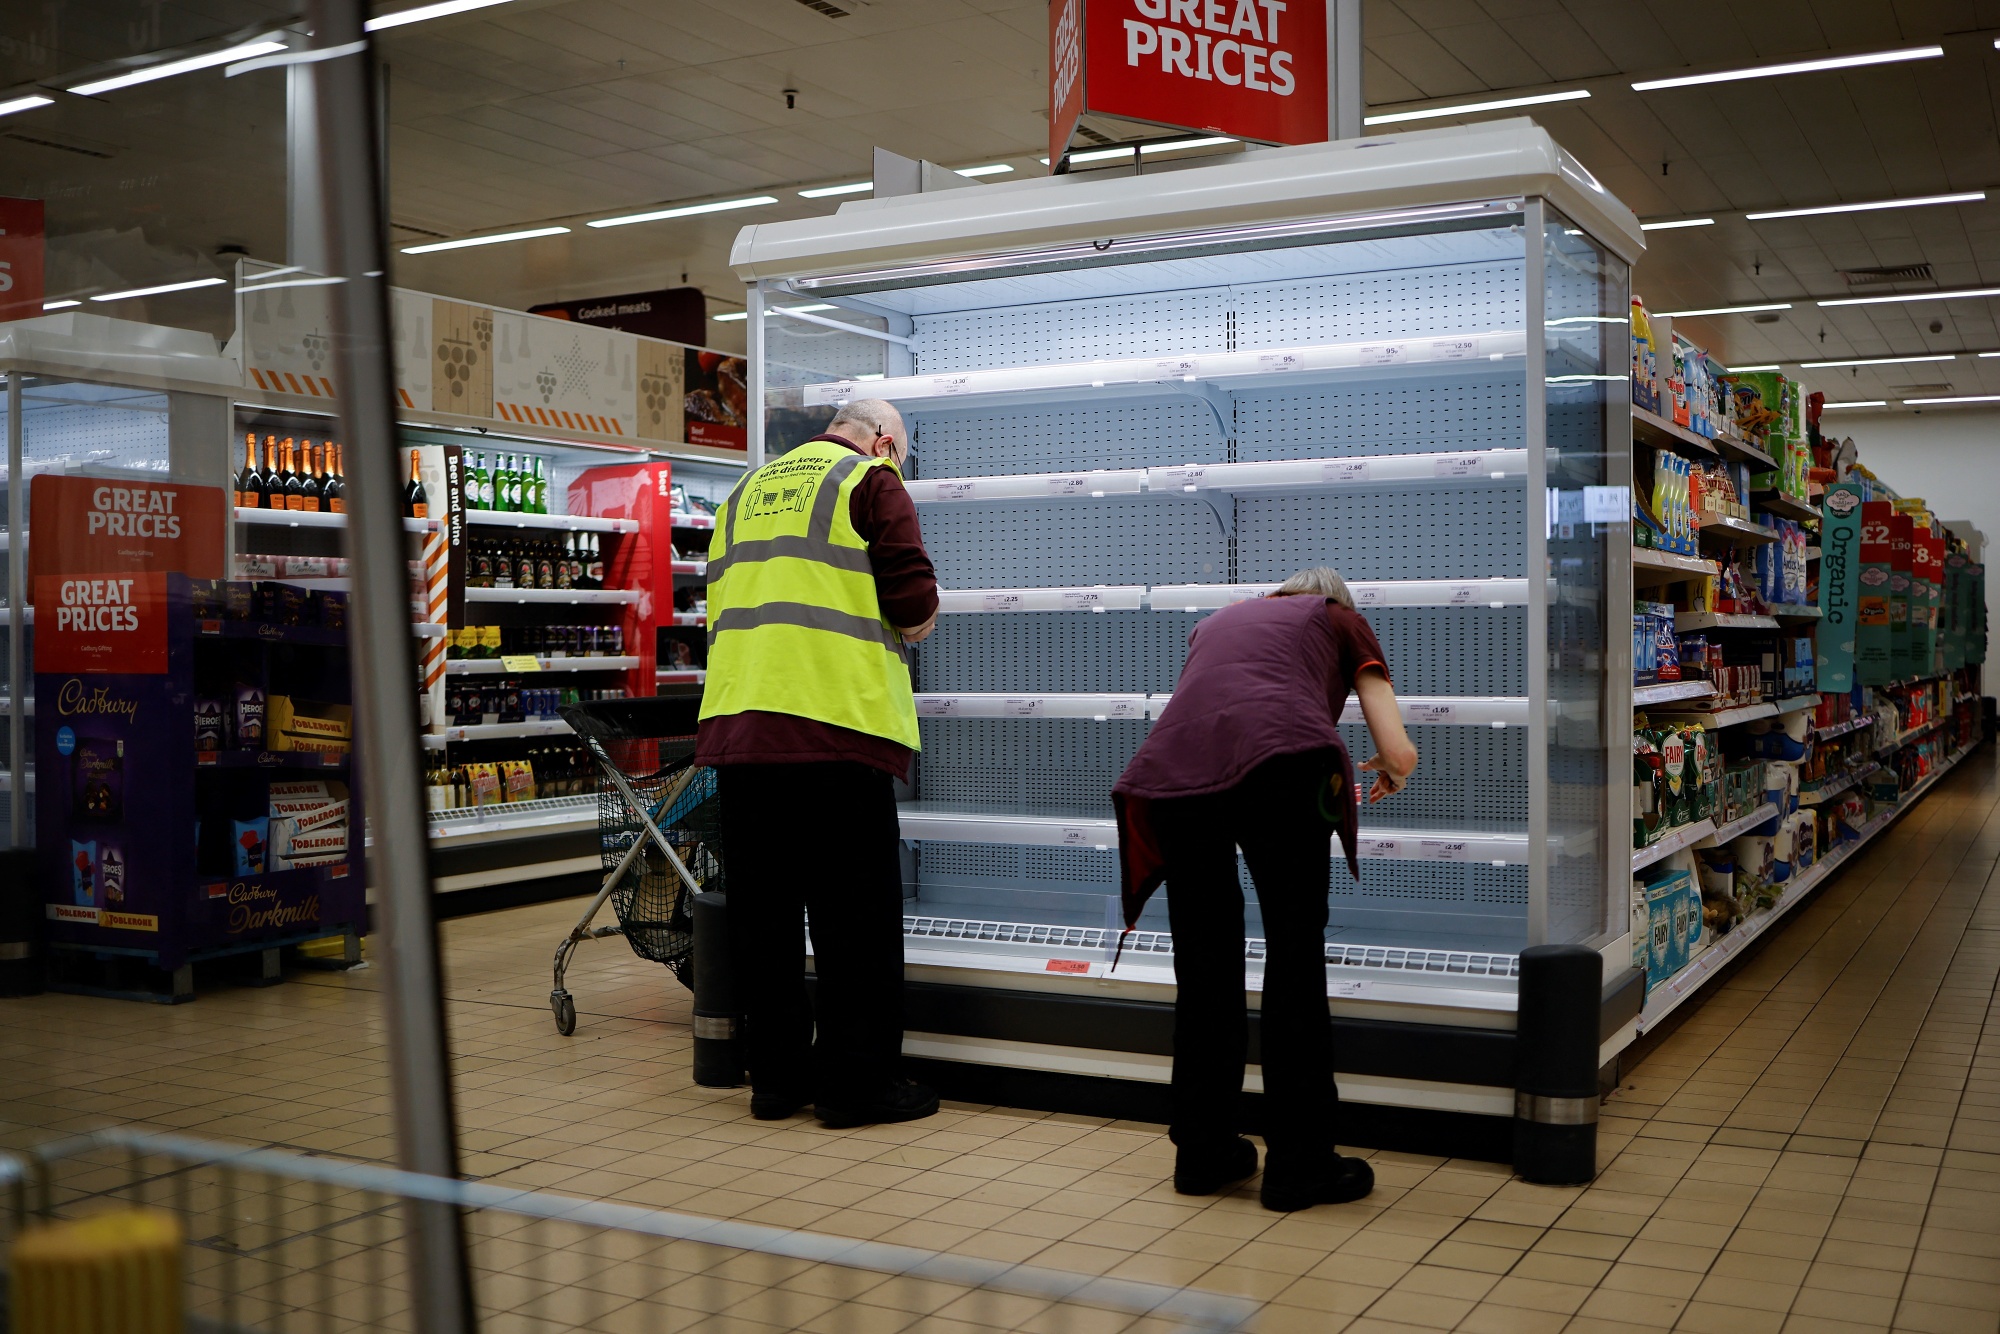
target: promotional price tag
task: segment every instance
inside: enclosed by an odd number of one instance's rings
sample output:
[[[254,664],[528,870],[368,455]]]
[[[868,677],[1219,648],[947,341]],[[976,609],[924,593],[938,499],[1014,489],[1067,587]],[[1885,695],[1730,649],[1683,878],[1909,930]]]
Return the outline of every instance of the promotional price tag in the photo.
[[[1435,459],[1433,467],[1435,478],[1474,476],[1482,472],[1484,460],[1482,455],[1469,455],[1445,456]]]
[[[1091,589],[1061,589],[1060,594],[1060,605],[1063,610],[1080,610],[1105,611],[1103,590]]]
[[[1016,592],[986,592],[981,595],[982,610],[988,612],[1016,612],[1024,610],[1025,600],[1023,594]]]
[[[1045,716],[1047,700],[1039,697],[1012,697],[1004,700],[1002,706],[1004,716],[1015,717],[1036,717]]]
[[[503,655],[501,661],[505,670],[510,673],[534,672],[541,670],[539,660],[533,655]]]
[[[1083,494],[1088,488],[1089,480],[1086,475],[1064,475],[1047,478],[1047,494],[1054,496],[1066,496]]]
[[[931,391],[935,395],[949,396],[967,393],[970,387],[970,375],[956,375],[934,376],[930,378]]]
[[[954,501],[974,498],[976,484],[972,479],[958,481],[941,481],[934,483],[936,498],[941,501]]]
[[[948,717],[959,716],[962,702],[958,696],[920,695],[915,697],[916,711],[919,717]]]
[[[1468,844],[1461,840],[1422,839],[1420,843],[1420,853],[1423,859],[1450,862],[1463,862],[1468,860]]]
[[[1430,344],[1430,359],[1434,361],[1449,361],[1474,359],[1477,355],[1477,340],[1469,338],[1432,340]]]
[[[1050,973],[1074,975],[1089,975],[1090,964],[1084,960],[1052,959],[1046,962],[1044,970]]]
[[[1299,369],[1302,364],[1301,355],[1296,352],[1271,352],[1257,354],[1257,369],[1259,373],[1271,373],[1290,372]]]
[[[1359,350],[1356,363],[1365,366],[1381,366],[1405,364],[1408,359],[1408,346],[1405,342],[1363,345]]]
[[[1397,859],[1403,855],[1403,841],[1396,838],[1363,836],[1357,840],[1357,855],[1362,858],[1371,859]]]
[[[1455,706],[1448,703],[1408,703],[1405,707],[1406,718],[1412,723],[1451,723],[1455,716]]]
[[[1369,480],[1370,470],[1369,461],[1360,459],[1346,459],[1328,462],[1322,465],[1322,480],[1331,483],[1355,483]]]

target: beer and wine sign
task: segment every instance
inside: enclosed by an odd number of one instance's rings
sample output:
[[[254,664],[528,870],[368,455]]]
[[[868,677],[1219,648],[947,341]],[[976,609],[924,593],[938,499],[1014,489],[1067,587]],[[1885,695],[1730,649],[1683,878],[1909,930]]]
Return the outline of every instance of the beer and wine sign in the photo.
[[[308,698],[344,702],[348,692],[344,630],[290,623],[222,579],[230,497],[218,487],[44,473],[31,481],[29,572],[35,618],[35,695],[42,707],[36,732],[38,879],[54,951],[134,956],[171,973],[193,960],[364,927],[359,810],[346,783],[350,735],[287,740],[290,729],[351,729],[351,710],[343,702],[326,703],[314,719],[295,705]],[[298,811],[274,822],[272,812],[288,801]]]

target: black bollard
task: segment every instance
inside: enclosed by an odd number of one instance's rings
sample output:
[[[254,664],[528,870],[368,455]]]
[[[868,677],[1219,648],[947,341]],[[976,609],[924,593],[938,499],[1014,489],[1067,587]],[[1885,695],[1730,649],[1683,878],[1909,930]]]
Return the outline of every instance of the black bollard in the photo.
[[[1596,1174],[1602,958],[1599,952],[1577,944],[1528,947],[1521,954],[1517,1017],[1516,1098],[1513,1165],[1520,1178],[1536,1184],[1568,1185],[1589,1183]]]
[[[741,1021],[731,970],[725,893],[705,892],[692,895],[693,945],[693,1077],[698,1087],[735,1088],[745,1082],[739,1036]]]

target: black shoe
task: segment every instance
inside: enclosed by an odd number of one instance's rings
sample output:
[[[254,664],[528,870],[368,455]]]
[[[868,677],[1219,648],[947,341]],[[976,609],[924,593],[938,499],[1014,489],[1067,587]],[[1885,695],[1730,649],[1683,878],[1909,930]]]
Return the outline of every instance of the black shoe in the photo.
[[[1301,1172],[1275,1171],[1268,1162],[1259,1195],[1264,1209],[1285,1212],[1301,1210],[1315,1205],[1350,1202],[1365,1197],[1374,1188],[1374,1174],[1368,1162],[1359,1158],[1336,1156],[1330,1161]]]
[[[767,1121],[785,1120],[795,1115],[802,1109],[812,1103],[810,1095],[794,1090],[760,1092],[753,1090],[751,1101],[751,1111],[755,1119]]]
[[[853,1102],[831,1103],[823,1099],[816,1102],[815,1113],[825,1127],[835,1129],[856,1127],[873,1124],[907,1122],[927,1117],[939,1110],[939,1097],[935,1090],[912,1080],[893,1080],[872,1096]]]
[[[1175,1192],[1185,1195],[1203,1196],[1212,1195],[1251,1176],[1257,1171],[1258,1157],[1255,1145],[1246,1138],[1237,1137],[1217,1144],[1177,1148],[1174,1181]]]

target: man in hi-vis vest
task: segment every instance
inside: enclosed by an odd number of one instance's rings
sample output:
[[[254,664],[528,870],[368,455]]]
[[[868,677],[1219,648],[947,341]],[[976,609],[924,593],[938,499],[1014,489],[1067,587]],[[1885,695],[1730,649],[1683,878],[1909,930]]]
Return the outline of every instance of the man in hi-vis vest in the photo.
[[[829,1128],[912,1120],[937,1110],[935,1091],[898,1077],[903,1003],[902,881],[893,779],[905,779],[919,743],[907,647],[931,633],[939,605],[934,571],[899,470],[909,450],[901,417],[888,402],[863,399],[840,408],[824,433],[744,477],[717,516],[707,567],[708,663],[695,759],[718,770],[732,959],[742,1008],[754,1116],[787,1119],[809,1103]],[[805,992],[804,916],[810,915],[818,1003]]]

